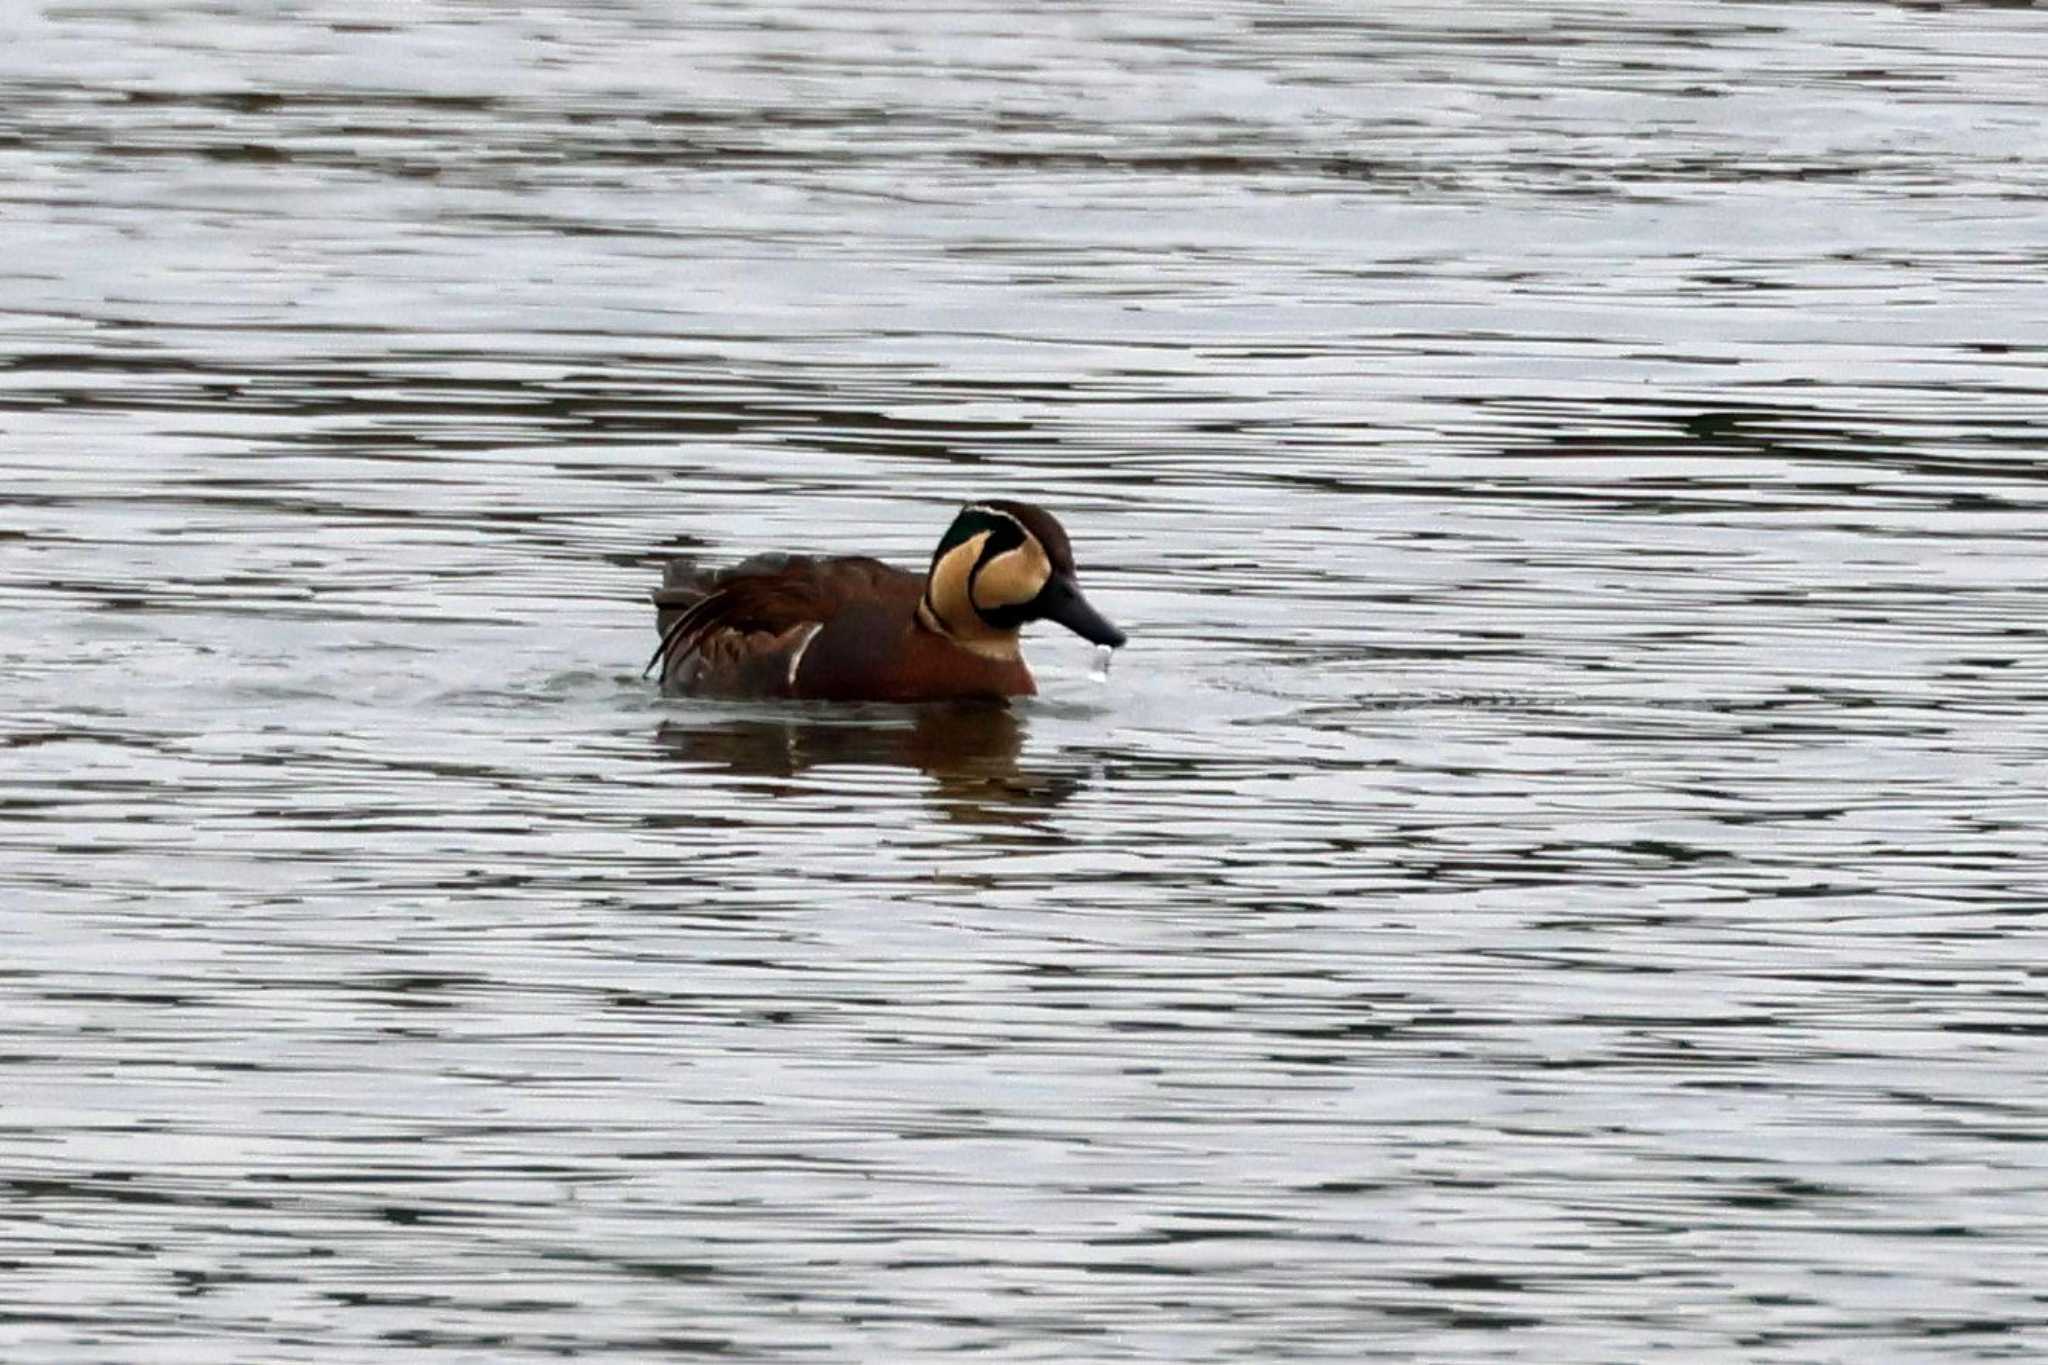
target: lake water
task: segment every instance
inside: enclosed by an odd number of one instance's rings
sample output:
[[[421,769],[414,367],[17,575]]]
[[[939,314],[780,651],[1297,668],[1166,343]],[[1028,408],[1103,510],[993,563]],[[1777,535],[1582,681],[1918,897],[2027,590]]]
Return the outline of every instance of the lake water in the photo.
[[[1976,1361],[2048,1356],[2048,574],[2048,9],[1925,4],[550,4],[75,2],[0,17],[0,1358],[18,1362],[665,1359]],[[1003,714],[664,702],[643,678],[660,559],[800,548],[922,563],[958,503],[991,494],[1039,500],[1066,520],[1093,600],[1133,636],[1105,681],[1076,637],[1033,633],[1043,697]]]

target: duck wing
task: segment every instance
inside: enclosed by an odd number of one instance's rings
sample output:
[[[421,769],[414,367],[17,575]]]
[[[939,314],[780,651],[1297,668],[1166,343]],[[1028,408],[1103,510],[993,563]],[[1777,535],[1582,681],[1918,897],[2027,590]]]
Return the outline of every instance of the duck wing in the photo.
[[[665,687],[679,666],[693,655],[737,655],[778,650],[791,633],[823,625],[845,610],[856,606],[899,605],[907,617],[922,591],[922,578],[870,557],[757,556],[722,572],[707,574],[686,560],[669,564],[663,587],[654,591],[661,641],[643,673],[661,664],[661,680]]]

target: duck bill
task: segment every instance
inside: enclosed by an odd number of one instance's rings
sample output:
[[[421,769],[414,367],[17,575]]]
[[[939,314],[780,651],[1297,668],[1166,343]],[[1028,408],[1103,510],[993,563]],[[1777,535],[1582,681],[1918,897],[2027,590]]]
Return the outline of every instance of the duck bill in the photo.
[[[1119,649],[1126,643],[1127,636],[1100,614],[1084,597],[1077,582],[1070,575],[1060,574],[1050,580],[1039,596],[1036,603],[1040,617],[1061,624],[1090,642]]]

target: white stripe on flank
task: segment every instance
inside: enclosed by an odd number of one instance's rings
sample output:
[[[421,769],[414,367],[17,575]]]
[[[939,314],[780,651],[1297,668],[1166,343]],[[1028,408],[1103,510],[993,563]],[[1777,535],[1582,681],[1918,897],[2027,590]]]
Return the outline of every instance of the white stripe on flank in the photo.
[[[800,663],[811,642],[822,627],[823,622],[810,623],[807,631],[790,656],[787,674],[787,685],[794,694]]]

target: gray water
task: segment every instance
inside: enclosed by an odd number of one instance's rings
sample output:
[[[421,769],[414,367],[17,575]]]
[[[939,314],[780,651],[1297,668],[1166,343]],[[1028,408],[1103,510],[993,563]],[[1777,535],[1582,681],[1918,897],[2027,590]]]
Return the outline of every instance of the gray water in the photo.
[[[2039,1359],[2048,1352],[2048,1056],[2039,935],[2047,897],[2048,12],[2016,7],[1759,4],[389,4],[83,0],[0,17],[0,1353],[6,1362],[675,1359],[1819,1361]],[[1133,636],[1105,681],[1081,640],[1043,627],[1029,641],[1044,696],[1007,714],[664,702],[642,678],[659,560],[801,548],[922,562],[960,501],[1027,496],[1067,521],[1092,598]]]

